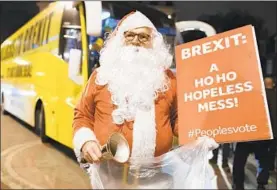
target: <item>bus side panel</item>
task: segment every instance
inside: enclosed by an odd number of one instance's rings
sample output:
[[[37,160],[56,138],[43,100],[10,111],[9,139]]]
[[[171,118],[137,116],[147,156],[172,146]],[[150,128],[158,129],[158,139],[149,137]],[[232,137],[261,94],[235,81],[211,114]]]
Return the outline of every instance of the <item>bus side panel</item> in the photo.
[[[10,68],[11,66],[12,68],[15,64],[10,63],[12,62],[5,61],[1,61],[1,76],[2,74],[1,83],[1,101],[5,102],[3,103],[3,110],[4,109],[10,113],[16,114],[18,111],[13,109],[14,100],[16,100],[15,93],[15,78],[8,77],[10,76],[8,75],[12,72]]]
[[[58,54],[59,40],[55,37],[55,40],[35,53],[30,56],[31,58],[27,56],[25,57],[31,61],[29,62],[34,62],[33,67],[33,81],[32,85],[34,85],[35,91],[37,95],[35,99],[41,99],[43,103],[45,111],[46,117],[46,135],[57,141],[65,146],[72,147],[72,127],[73,113],[76,102],[76,96],[78,96],[83,86],[77,84],[68,77],[68,63],[63,60]],[[50,32],[50,36],[55,36],[57,32],[60,36],[60,28],[56,28],[52,35]],[[35,109],[35,104],[33,104],[33,109]],[[55,25],[61,25],[60,23]]]
[[[56,56],[55,56],[49,52],[41,52],[34,55],[33,59],[38,59],[43,58],[43,61],[37,62],[34,64],[33,73],[33,79],[32,84],[37,95],[36,95],[35,99],[32,99],[33,103],[33,116],[35,116],[35,110],[38,100],[41,100],[43,104],[45,113],[46,135],[52,139],[57,140],[57,111],[59,96],[56,89],[61,87],[57,85],[57,80],[60,80],[58,75],[60,71],[59,66],[60,65],[64,64],[63,60]]]
[[[12,77],[4,77],[4,80],[1,80],[1,84],[5,87],[3,91],[5,99],[5,109],[20,119],[33,126],[34,126],[35,110],[37,101],[40,99],[43,103],[45,111],[46,127],[46,134],[53,139],[57,139],[57,131],[55,113],[53,108],[57,100],[57,87],[56,83],[59,71],[59,70],[54,67],[59,64],[64,64],[64,61],[58,57],[59,37],[61,24],[61,20],[63,8],[62,4],[56,4],[52,6],[29,22],[20,29],[22,33],[26,34],[26,30],[35,26],[38,22],[43,21],[44,25],[39,29],[43,31],[40,35],[45,37],[40,37],[41,41],[39,42],[41,46],[26,52],[16,57],[3,61],[1,65],[1,70],[4,70],[2,75],[7,76],[9,73],[8,69],[15,69],[17,73],[13,73]],[[24,44],[37,42],[36,39],[31,39],[35,36],[39,39],[38,35],[26,37]],[[13,39],[17,39],[17,35],[13,35],[11,38],[6,40],[10,43]],[[25,48],[23,44],[21,51]],[[18,31],[15,34],[21,35]],[[1,53],[3,48],[1,44]]]
[[[64,6],[64,2],[59,2],[49,8],[48,8],[25,25],[10,38],[6,40],[6,43],[15,41],[21,33],[26,32],[29,28],[39,20],[43,19],[51,12],[55,12],[51,17],[51,24],[49,28],[49,35],[48,44],[44,39],[42,46],[36,48],[25,52],[25,53],[10,59],[4,60],[1,65],[3,76],[7,73],[8,68],[28,67],[27,71],[31,75],[28,77],[10,77],[0,81],[2,85],[3,83],[6,87],[3,91],[8,100],[6,102],[6,109],[12,113],[12,114],[33,126],[35,125],[35,110],[38,100],[41,100],[44,106],[46,123],[46,135],[55,140],[69,147],[72,147],[72,128],[73,112],[76,102],[76,98],[80,93],[82,86],[75,83],[68,77],[68,64],[58,55],[61,20]],[[1,53],[3,48],[1,44]],[[24,44],[28,44],[28,42],[24,42]],[[22,72],[26,71],[24,68]]]
[[[57,94],[59,94],[59,101],[58,106],[56,110],[58,113],[58,137],[57,141],[68,147],[72,148],[72,136],[73,132],[72,125],[74,113],[74,108],[78,100],[78,96],[79,96],[83,86],[77,84],[72,80],[68,77],[68,64],[62,64],[64,65],[60,65],[60,70],[63,71],[59,73],[59,79],[57,82],[58,86],[61,88],[57,89]]]
[[[49,27],[49,36],[48,43],[44,46],[40,48],[36,49],[31,53],[23,57],[32,64],[32,75],[31,80],[24,84],[26,86],[21,88],[32,89],[35,91],[36,96],[33,96],[28,99],[25,98],[27,104],[32,105],[30,115],[25,118],[30,118],[29,122],[34,125],[35,121],[35,111],[36,105],[38,100],[41,100],[43,104],[45,113],[45,124],[46,135],[51,138],[55,140],[57,139],[56,113],[55,110],[56,104],[58,99],[57,94],[57,89],[59,88],[57,85],[57,81],[59,77],[59,69],[57,69],[57,65],[64,64],[62,60],[58,57],[59,39],[63,7],[57,5],[53,11],[53,15],[51,20],[51,24]]]

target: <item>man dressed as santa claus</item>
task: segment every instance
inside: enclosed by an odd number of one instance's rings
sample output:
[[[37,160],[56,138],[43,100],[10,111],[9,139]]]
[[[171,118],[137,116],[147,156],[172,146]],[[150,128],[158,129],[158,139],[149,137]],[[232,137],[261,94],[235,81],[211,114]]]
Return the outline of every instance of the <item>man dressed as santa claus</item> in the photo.
[[[158,31],[150,20],[140,12],[136,11],[129,14],[120,21],[117,27],[106,41],[103,48],[100,53],[100,67],[95,70],[90,77],[86,87],[79,102],[75,108],[73,125],[74,131],[73,141],[75,153],[79,158],[80,154],[88,162],[97,164],[102,156],[100,146],[106,143],[111,134],[115,132],[119,132],[127,139],[131,152],[131,158],[152,158],[163,154],[169,151],[172,147],[173,134],[178,136],[176,81],[174,74],[169,69],[172,63],[173,59],[169,46],[165,42],[162,35]]]

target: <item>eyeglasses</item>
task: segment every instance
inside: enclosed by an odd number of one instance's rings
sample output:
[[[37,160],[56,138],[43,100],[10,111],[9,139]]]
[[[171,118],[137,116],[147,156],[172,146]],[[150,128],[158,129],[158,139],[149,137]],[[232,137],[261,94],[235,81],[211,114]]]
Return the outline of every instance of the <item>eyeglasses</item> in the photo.
[[[127,42],[128,41],[133,41],[136,36],[138,36],[138,38],[139,42],[144,43],[148,41],[150,41],[151,37],[151,36],[145,33],[136,33],[128,31],[126,31],[125,33],[124,31],[124,36]]]

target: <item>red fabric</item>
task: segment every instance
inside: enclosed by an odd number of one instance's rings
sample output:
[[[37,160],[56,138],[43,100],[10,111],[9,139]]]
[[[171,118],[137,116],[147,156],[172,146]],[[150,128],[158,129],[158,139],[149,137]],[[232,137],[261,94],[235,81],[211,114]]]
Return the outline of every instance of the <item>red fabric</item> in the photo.
[[[83,93],[81,98],[76,107],[74,111],[74,119],[73,123],[74,133],[82,127],[87,127],[91,129],[95,134],[101,145],[105,144],[110,135],[114,132],[121,132],[125,137],[129,143],[130,148],[132,148],[133,122],[126,122],[121,125],[117,125],[113,123],[111,114],[115,107],[112,103],[111,99],[111,95],[106,86],[100,86],[95,83],[96,75],[96,70],[91,76]],[[156,126],[157,131],[156,140],[156,146],[155,157],[165,153],[169,151],[172,146],[173,133],[178,137],[177,116],[177,108],[176,85],[176,79],[173,73],[170,70],[166,71],[168,78],[169,76],[170,84],[169,90],[162,94],[160,94],[155,102]],[[172,129],[170,120],[172,117],[175,121],[175,125],[173,131]]]

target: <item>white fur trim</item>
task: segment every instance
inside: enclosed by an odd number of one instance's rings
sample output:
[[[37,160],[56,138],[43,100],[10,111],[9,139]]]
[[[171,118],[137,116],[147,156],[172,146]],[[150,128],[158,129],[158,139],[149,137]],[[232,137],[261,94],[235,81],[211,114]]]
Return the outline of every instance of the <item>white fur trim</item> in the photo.
[[[154,25],[145,15],[138,11],[137,11],[133,14],[132,14],[125,19],[121,24],[118,30],[118,32],[124,32],[135,28],[144,27],[148,27],[152,29],[156,30],[155,26]]]
[[[93,131],[90,129],[86,127],[81,127],[80,129],[76,131],[74,136],[73,139],[73,143],[74,151],[78,160],[79,162],[81,158],[81,149],[85,142],[90,141],[98,141]]]
[[[156,130],[155,113],[155,109],[154,102],[149,111],[137,110],[134,122],[133,133],[133,141],[132,154],[132,158],[149,158],[154,157],[155,150],[156,146]]]

